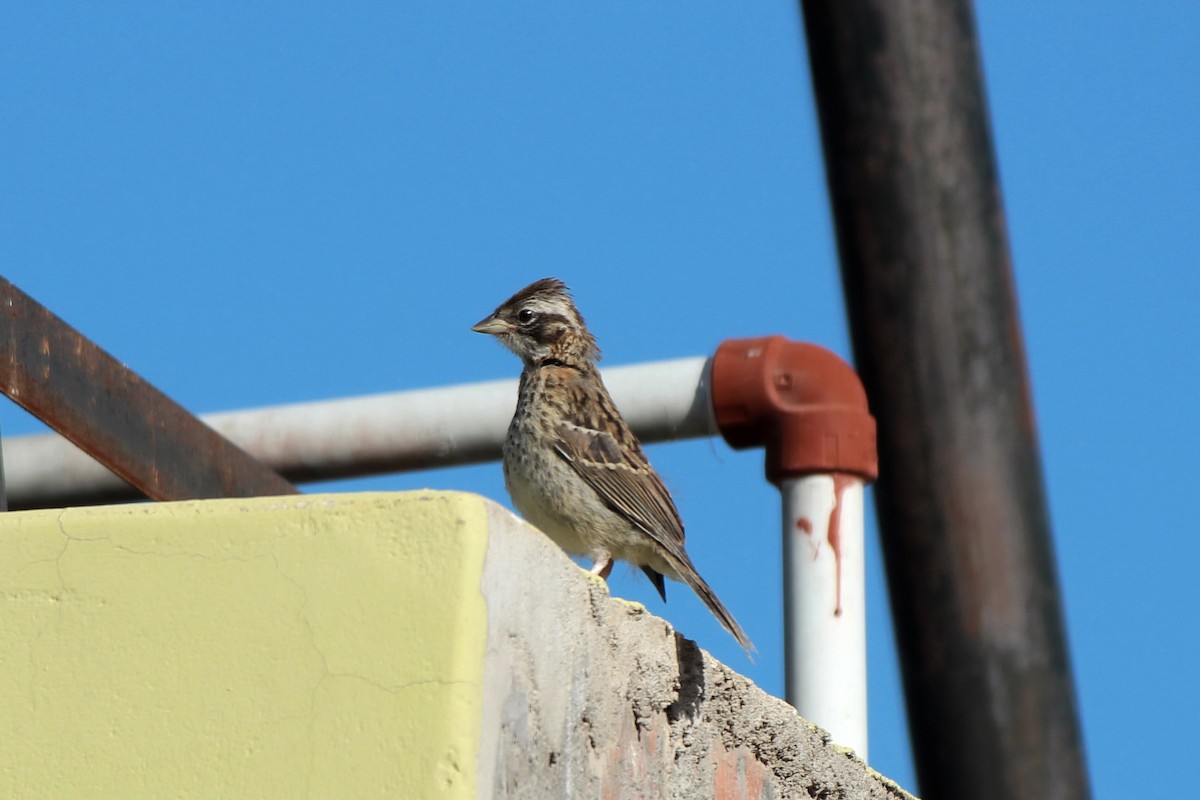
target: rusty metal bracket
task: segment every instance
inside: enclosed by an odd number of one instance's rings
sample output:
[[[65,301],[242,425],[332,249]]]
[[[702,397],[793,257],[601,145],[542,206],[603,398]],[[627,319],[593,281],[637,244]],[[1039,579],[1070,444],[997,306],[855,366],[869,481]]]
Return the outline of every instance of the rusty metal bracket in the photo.
[[[4,278],[0,276],[0,388],[5,394],[153,500],[165,500],[294,494],[299,492],[291,483],[216,432]]]

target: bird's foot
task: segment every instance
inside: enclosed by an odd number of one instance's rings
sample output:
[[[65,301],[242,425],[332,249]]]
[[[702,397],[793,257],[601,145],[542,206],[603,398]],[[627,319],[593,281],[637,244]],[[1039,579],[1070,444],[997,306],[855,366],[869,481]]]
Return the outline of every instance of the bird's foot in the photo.
[[[614,562],[611,556],[605,554],[595,559],[590,572],[605,580],[607,580],[612,570]]]

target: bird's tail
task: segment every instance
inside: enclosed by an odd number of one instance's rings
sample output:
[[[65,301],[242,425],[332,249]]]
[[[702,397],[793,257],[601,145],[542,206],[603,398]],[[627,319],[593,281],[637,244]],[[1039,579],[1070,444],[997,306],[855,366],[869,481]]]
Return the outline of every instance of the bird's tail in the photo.
[[[752,661],[755,647],[731,613],[723,605],[714,592],[699,574],[685,554],[675,567],[680,578],[687,584],[704,603],[718,621],[737,641]]]

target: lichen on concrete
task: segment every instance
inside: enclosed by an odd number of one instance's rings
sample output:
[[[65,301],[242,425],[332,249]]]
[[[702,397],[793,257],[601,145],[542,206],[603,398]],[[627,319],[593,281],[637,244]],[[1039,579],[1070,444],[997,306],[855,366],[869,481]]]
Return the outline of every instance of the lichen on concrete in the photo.
[[[543,536],[499,508],[494,510],[482,589],[488,604],[488,642],[484,699],[485,741],[480,750],[480,792],[489,787],[493,797],[610,798],[614,800],[717,798],[809,798],[891,800],[912,797],[870,769],[851,752],[830,744],[828,734],[712,657],[641,606],[609,597],[605,585],[587,578]],[[493,729],[487,719],[492,706],[504,709]]]

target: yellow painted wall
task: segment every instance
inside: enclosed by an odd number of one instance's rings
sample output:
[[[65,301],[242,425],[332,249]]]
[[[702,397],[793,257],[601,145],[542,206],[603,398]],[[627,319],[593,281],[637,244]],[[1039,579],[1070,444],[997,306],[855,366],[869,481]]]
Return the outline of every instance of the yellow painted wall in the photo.
[[[486,501],[466,494],[345,494],[122,506],[0,514],[0,798],[373,798],[474,797],[486,621],[480,582],[487,540]]]

